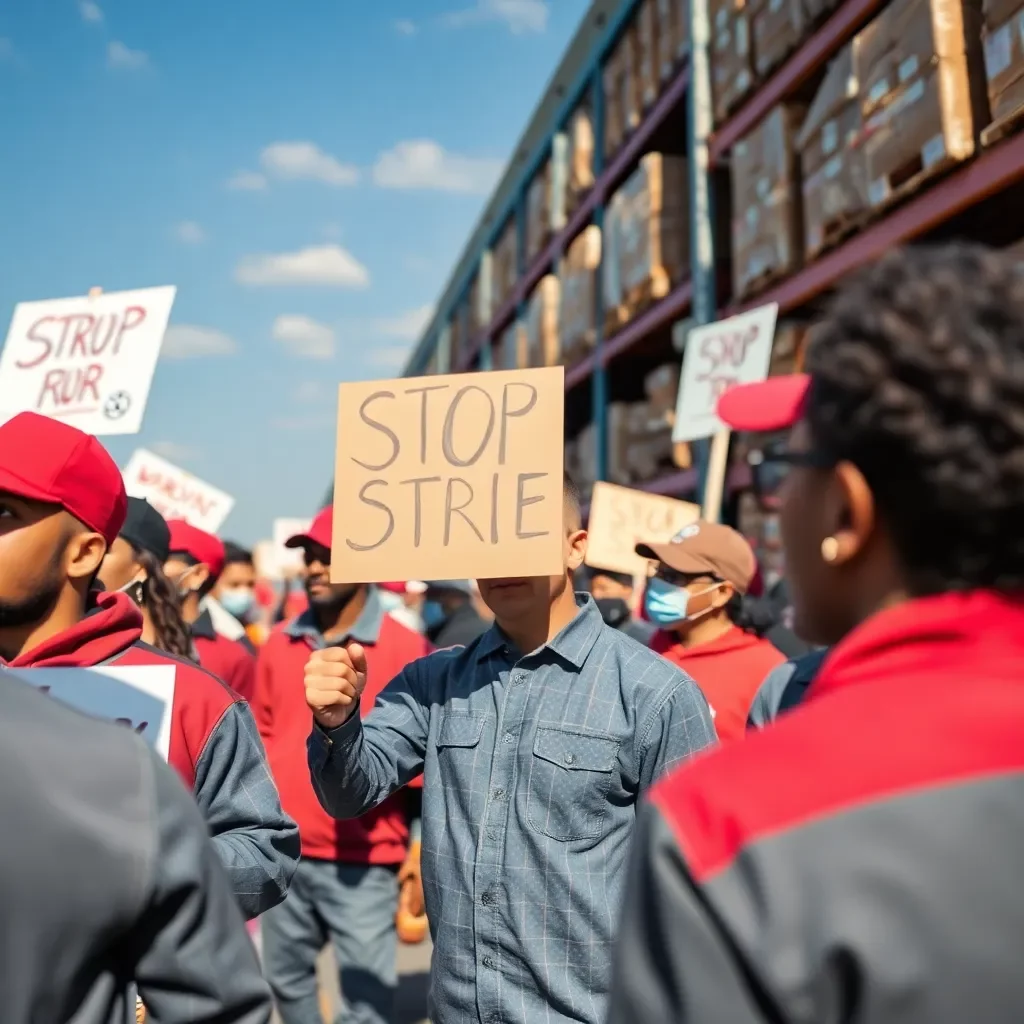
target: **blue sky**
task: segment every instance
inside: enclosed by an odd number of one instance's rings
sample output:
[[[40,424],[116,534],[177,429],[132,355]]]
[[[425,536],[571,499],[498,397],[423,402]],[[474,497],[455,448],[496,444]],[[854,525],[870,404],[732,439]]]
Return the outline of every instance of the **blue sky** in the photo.
[[[0,239],[0,318],[5,326],[17,301],[168,284],[179,290],[141,435],[105,440],[121,466],[137,445],[149,447],[234,495],[238,503],[222,533],[249,543],[269,535],[272,518],[313,513],[332,474],[335,383],[398,373],[502,167],[586,8],[587,0],[183,0],[171,4],[120,0],[37,0],[0,5]]]

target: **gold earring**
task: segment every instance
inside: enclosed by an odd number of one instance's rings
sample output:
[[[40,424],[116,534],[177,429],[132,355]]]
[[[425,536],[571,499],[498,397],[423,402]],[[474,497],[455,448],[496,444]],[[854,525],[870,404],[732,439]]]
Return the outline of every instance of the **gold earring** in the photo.
[[[839,554],[839,541],[833,536],[827,536],[821,543],[820,549],[823,560],[828,563],[834,562],[837,558]]]

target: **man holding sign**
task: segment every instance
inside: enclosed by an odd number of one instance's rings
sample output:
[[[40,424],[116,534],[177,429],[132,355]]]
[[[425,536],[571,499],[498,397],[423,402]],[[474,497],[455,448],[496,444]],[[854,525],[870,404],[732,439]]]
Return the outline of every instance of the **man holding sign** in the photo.
[[[283,899],[298,856],[298,835],[294,823],[283,813],[249,707],[221,681],[190,661],[169,655],[141,642],[142,617],[128,593],[98,591],[93,585],[104,557],[122,529],[128,502],[121,474],[109,454],[95,438],[56,420],[26,411],[0,426],[0,659],[13,669],[171,666],[175,668],[168,759],[191,790],[207,822],[216,849],[229,874],[243,913],[252,918]]]
[[[576,487],[565,477],[560,502],[536,505],[529,530],[557,538],[560,549],[548,575],[515,576],[516,544],[490,552],[495,577],[478,580],[482,597],[495,615],[495,624],[471,645],[436,652],[411,664],[385,687],[370,713],[360,712],[360,699],[367,682],[367,654],[358,642],[313,653],[306,670],[306,696],[316,718],[308,752],[315,788],[325,808],[338,818],[362,815],[423,771],[422,874],[434,949],[429,1016],[437,1024],[471,1021],[523,1024],[604,1021],[612,952],[637,802],[658,775],[715,741],[711,715],[697,687],[683,672],[606,625],[590,596],[573,594],[571,575],[583,562],[587,544]],[[423,516],[443,514],[444,493]],[[560,437],[548,436],[546,449],[561,452]],[[456,556],[448,576],[458,575]],[[407,570],[422,575],[416,561]]]

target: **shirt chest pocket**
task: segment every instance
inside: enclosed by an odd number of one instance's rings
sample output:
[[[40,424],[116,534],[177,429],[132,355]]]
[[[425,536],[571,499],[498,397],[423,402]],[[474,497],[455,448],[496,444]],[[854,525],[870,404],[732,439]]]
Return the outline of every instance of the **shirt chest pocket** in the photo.
[[[448,713],[441,721],[435,743],[439,767],[443,777],[460,779],[470,777],[477,767],[477,760],[483,731],[486,720],[485,716],[465,713]]]
[[[613,781],[620,741],[614,737],[559,728],[543,727],[538,729],[530,762],[527,801],[527,819],[532,829],[554,840],[563,841],[592,839],[600,836],[607,813],[607,796]]]

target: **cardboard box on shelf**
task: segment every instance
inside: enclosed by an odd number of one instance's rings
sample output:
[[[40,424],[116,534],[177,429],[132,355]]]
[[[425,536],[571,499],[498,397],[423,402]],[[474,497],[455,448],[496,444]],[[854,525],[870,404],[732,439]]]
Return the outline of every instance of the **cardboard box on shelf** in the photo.
[[[671,425],[655,413],[647,401],[637,402],[613,402],[608,407],[608,480],[625,486],[646,482],[671,472],[677,468],[674,458],[674,448],[671,438]]]
[[[450,365],[455,370],[459,369],[468,345],[468,341],[466,329],[467,323],[467,310],[465,305],[460,304],[455,309],[449,322]]]
[[[493,249],[492,263],[493,271],[493,301],[496,311],[512,295],[518,278],[519,266],[516,220],[514,216],[509,218],[501,232]]]
[[[733,290],[735,298],[743,298],[755,293],[800,265],[803,240],[795,143],[797,128],[803,119],[804,109],[797,105],[779,105],[772,110],[760,124],[734,146],[732,151],[733,265]]]
[[[793,52],[802,40],[808,27],[806,14],[801,0],[752,0],[750,13],[755,71],[760,78],[765,78]]]
[[[983,36],[985,68],[991,119],[991,124],[983,134],[983,142],[988,146],[1016,128],[1024,117],[1024,4],[1019,0],[986,0],[983,11],[984,21]]]
[[[883,209],[937,174],[973,155],[981,127],[989,121],[981,42],[981,0],[895,0],[856,39],[853,59],[861,95],[861,110],[865,120],[868,202],[873,210]]]
[[[560,289],[559,280],[554,274],[548,274],[540,280],[527,301],[524,325],[528,363],[529,367],[557,366],[559,360],[558,317]]]
[[[595,145],[592,113],[589,107],[585,105],[577,108],[570,118],[568,128],[568,165],[566,207],[566,214],[570,216],[578,208],[583,197],[593,186],[595,181],[594,166]]]
[[[488,326],[495,311],[493,305],[493,259],[490,251],[485,251],[469,288],[469,331],[474,336],[481,334]]]
[[[552,214],[551,191],[552,166],[549,158],[541,167],[533,178],[527,190],[526,201],[525,254],[527,263],[540,253],[552,237]]]
[[[633,318],[651,303],[664,297],[685,273],[689,258],[688,171],[686,158],[650,152],[642,158],[638,168],[615,193],[608,207],[611,215],[606,215],[604,298],[607,328],[614,329]]]
[[[622,107],[622,92],[619,85],[621,74],[620,68],[622,55],[616,47],[609,54],[605,61],[602,72],[604,111],[604,154],[607,158],[617,151],[625,137],[624,115]]]
[[[596,278],[601,259],[601,230],[595,225],[590,225],[571,242],[559,267],[560,295],[557,333],[559,339],[560,363],[571,368],[592,352],[596,343]]]
[[[565,444],[565,468],[576,483],[584,500],[588,501],[596,478],[596,425],[591,421],[574,438]]]
[[[644,385],[651,421],[666,425],[671,430],[675,422],[675,411],[678,392],[681,365],[677,362],[664,364],[646,375]],[[673,443],[672,454],[672,461],[677,469],[689,469],[692,464],[692,452],[688,442]]]
[[[713,108],[716,123],[722,123],[753,89],[755,72],[749,19],[751,14],[746,0],[711,0],[709,15],[711,19],[711,67]]]
[[[663,85],[673,77],[679,65],[689,52],[689,0],[656,0],[655,8],[657,71],[659,81]]]
[[[809,260],[841,240],[863,222],[868,209],[867,190],[867,167],[858,83],[854,69],[854,41],[842,49],[828,67],[825,77],[809,108],[795,143],[801,160],[805,257]]]
[[[645,111],[653,104],[660,91],[658,36],[658,27],[656,0],[641,0],[636,15],[636,40],[638,88],[640,104]]]
[[[515,321],[505,329],[493,343],[492,348],[492,362],[494,370],[510,370],[527,368],[528,364],[524,331],[520,322]]]

